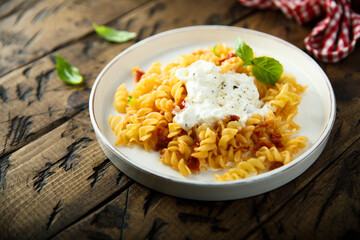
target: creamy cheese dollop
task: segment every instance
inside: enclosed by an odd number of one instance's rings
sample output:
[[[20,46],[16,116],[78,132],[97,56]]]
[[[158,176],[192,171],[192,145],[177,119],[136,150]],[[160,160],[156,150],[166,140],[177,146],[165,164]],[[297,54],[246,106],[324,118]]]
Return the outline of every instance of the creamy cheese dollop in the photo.
[[[217,121],[223,119],[229,115],[235,115],[239,117],[239,121],[244,125],[248,117],[254,113],[258,113],[263,116],[271,110],[270,104],[264,104],[259,98],[259,93],[254,83],[254,78],[250,77],[245,74],[235,73],[220,73],[221,69],[213,63],[202,60],[198,60],[186,68],[180,68],[174,73],[177,78],[185,83],[188,95],[186,101],[185,107],[180,111],[175,113],[174,119],[183,129],[188,130],[196,125],[207,124],[211,125]]]

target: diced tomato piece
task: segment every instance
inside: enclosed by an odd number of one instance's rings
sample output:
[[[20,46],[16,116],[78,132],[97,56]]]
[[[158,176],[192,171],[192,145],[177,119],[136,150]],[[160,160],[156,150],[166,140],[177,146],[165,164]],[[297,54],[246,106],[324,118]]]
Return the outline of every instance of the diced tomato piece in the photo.
[[[186,101],[184,99],[180,99],[179,104],[180,109],[186,108],[185,107]]]
[[[167,147],[169,142],[171,141],[171,139],[167,137],[167,136],[161,129],[157,129],[156,133],[157,135],[158,140],[156,144],[155,145],[155,151],[158,151],[163,149]]]
[[[270,136],[270,141],[277,147],[283,147],[283,144],[281,142],[281,136],[282,138],[281,134],[277,133],[270,133],[269,138]]]
[[[193,148],[196,148],[200,146],[200,141],[197,141],[193,146]]]
[[[239,116],[235,115],[230,115],[228,116],[230,119],[230,121],[237,121],[241,118]]]
[[[188,168],[192,170],[199,171],[200,169],[200,161],[196,158],[191,156],[187,163],[187,166],[190,167]]]
[[[143,74],[144,76],[145,72],[140,70],[136,70],[135,75],[136,73],[135,77],[135,81],[138,82],[139,82]]]
[[[281,162],[274,161],[276,162],[271,162],[271,164],[269,168],[269,171],[273,170],[282,166],[283,166],[283,163]]]

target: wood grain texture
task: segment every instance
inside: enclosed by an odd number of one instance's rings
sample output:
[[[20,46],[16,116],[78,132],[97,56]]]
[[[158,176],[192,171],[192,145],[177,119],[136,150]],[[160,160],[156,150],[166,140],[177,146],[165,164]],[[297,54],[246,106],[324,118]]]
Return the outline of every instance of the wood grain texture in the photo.
[[[7,190],[0,192],[0,227],[0,236],[11,239],[18,238],[42,239],[48,237],[73,222],[97,208],[98,204],[110,198],[112,194],[118,194],[131,182],[112,165],[108,165],[105,172],[101,170],[104,162],[108,162],[95,139],[89,120],[89,113],[85,110],[49,133],[36,140],[7,157],[9,165],[7,176]],[[93,179],[96,175],[96,185]]]
[[[4,114],[0,115],[0,156],[4,156],[9,152],[11,152],[36,138],[45,132],[47,127],[53,128],[57,126],[62,122],[87,107],[87,101],[90,90],[90,87],[86,81],[84,85],[77,87],[71,87],[61,82],[56,75],[55,65],[49,56],[40,60],[24,68],[19,69],[1,79],[2,98],[0,100],[0,106]]]
[[[49,53],[56,49],[68,44],[94,31],[91,23],[95,21],[98,25],[105,24],[119,17],[129,11],[146,2],[146,0],[124,0],[120,1],[104,0],[79,1],[46,0],[40,1],[27,1],[12,5],[13,10],[5,17],[0,22],[0,45],[1,49],[0,76],[5,74],[36,59]]]
[[[13,1],[5,0],[0,0],[0,19],[4,18],[18,11],[23,11],[24,9],[32,4],[39,0],[11,0]]]

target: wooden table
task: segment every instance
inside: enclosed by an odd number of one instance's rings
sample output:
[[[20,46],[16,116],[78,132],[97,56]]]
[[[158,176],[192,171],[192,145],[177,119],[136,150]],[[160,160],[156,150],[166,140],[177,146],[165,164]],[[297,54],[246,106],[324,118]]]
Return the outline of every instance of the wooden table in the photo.
[[[136,42],[157,33],[184,26],[211,24],[235,26],[252,29],[271,34],[287,41],[304,50],[303,40],[310,32],[315,23],[300,26],[293,20],[286,19],[281,12],[268,10],[257,10],[244,7],[234,0],[213,1],[207,0],[124,0],[120,1],[104,0],[30,0],[1,1],[0,12],[0,133],[0,239],[210,239],[360,239],[360,70],[359,66],[360,55],[359,46],[344,60],[335,64],[319,63],[330,79],[335,91],[337,102],[337,118],[327,146],[317,161],[298,178],[282,187],[262,195],[234,201],[205,202],[176,198],[148,189],[129,178],[112,165],[99,147],[90,123],[88,108],[89,93],[97,75],[113,57]],[[64,84],[56,75],[54,58],[58,53],[78,68],[85,78],[85,84],[77,87]],[[138,33],[137,38],[127,43],[117,44],[107,42],[94,33],[92,22]]]

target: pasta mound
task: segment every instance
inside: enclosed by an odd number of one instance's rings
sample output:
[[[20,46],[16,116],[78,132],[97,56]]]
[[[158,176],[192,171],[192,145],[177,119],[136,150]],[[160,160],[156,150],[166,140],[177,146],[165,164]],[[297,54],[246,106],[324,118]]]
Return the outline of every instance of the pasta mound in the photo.
[[[160,151],[161,156],[159,160],[177,170],[184,176],[208,169],[227,169],[223,175],[214,174],[218,181],[228,181],[242,179],[275,169],[292,161],[294,155],[306,146],[307,138],[303,136],[293,136],[301,128],[293,120],[298,111],[298,106],[301,100],[300,94],[304,92],[307,88],[297,83],[295,77],[284,73],[274,86],[266,85],[254,79],[255,84],[259,92],[260,98],[264,103],[269,102],[274,110],[263,117],[259,114],[253,114],[248,118],[245,127],[239,122],[237,116],[230,115],[212,125],[195,126],[189,131],[184,130],[173,120],[174,114],[184,108],[187,92],[185,84],[175,76],[175,71],[180,68],[184,68],[199,60],[209,61],[220,67],[223,73],[231,71],[252,76],[251,66],[243,67],[243,61],[234,54],[234,49],[229,47],[225,44],[217,44],[215,55],[211,47],[200,49],[185,55],[163,67],[159,62],[154,62],[146,72],[140,71],[138,67],[133,67],[132,71],[137,82],[132,92],[128,92],[124,84],[117,88],[114,98],[114,108],[120,113],[125,113],[124,117],[111,115],[108,122],[116,136],[115,145],[129,145],[133,143],[141,145],[148,151],[152,150]]]

